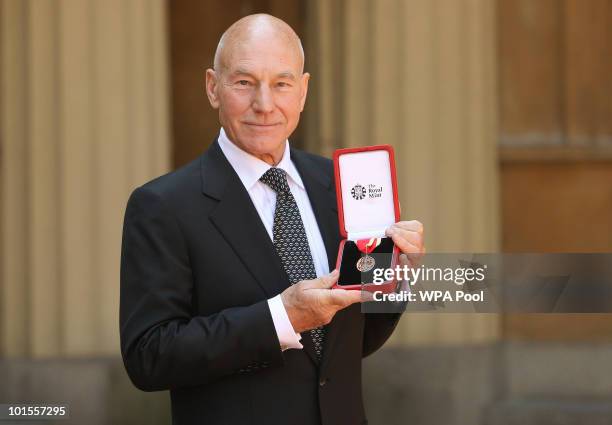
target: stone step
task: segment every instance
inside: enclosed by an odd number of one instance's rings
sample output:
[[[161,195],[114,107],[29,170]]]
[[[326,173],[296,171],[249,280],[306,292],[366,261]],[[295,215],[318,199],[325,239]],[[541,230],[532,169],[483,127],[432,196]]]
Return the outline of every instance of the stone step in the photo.
[[[486,410],[485,415],[484,425],[612,425],[612,402],[599,400],[563,399],[555,399],[539,400],[513,399],[495,403]]]
[[[612,359],[612,345],[608,344],[518,343],[505,344],[503,359],[505,370],[504,394],[506,399],[530,399],[534,398],[571,399],[609,399],[612,392],[612,372],[610,359]]]

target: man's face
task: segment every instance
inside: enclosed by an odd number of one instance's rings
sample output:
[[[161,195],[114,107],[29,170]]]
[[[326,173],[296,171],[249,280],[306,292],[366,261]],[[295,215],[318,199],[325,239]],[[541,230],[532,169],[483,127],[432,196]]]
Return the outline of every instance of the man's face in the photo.
[[[212,106],[219,110],[219,119],[230,139],[242,149],[256,156],[271,156],[278,161],[284,149],[284,142],[295,129],[305,102],[309,75],[302,72],[301,58],[296,48],[282,37],[266,37],[261,35],[240,42],[228,48],[223,62],[225,66],[218,70],[207,70],[207,93]]]

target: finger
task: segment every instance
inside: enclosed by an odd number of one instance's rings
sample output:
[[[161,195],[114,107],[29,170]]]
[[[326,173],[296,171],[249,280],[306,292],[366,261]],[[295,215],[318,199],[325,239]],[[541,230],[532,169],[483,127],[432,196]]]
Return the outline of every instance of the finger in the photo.
[[[411,240],[402,235],[398,233],[394,233],[391,237],[395,245],[405,254],[415,254],[419,255],[422,251],[421,245],[416,241],[411,242]]]
[[[406,255],[410,261],[412,267],[416,267],[424,255],[425,253],[425,247],[423,246],[418,247],[414,245],[402,238],[393,238],[394,243],[396,244],[402,253]]]
[[[400,254],[399,258],[399,262],[402,267],[405,265],[411,268],[417,267],[421,261],[423,256],[425,255],[425,248],[423,247],[420,252],[416,253],[404,253]]]
[[[426,249],[423,245],[420,250],[420,252],[416,253],[408,253],[406,254],[411,264],[411,267],[417,267],[422,261],[426,253]]]
[[[374,294],[370,291],[366,290],[362,290],[361,293],[361,297],[360,302],[367,302],[374,301]]]
[[[423,243],[423,238],[421,234],[413,230],[408,230],[401,228],[392,228],[391,232],[391,236],[395,241],[395,238],[400,238],[404,239],[411,244],[416,247],[420,247]]]
[[[414,231],[418,233],[423,234],[424,232],[424,227],[422,223],[416,220],[412,220],[410,221],[401,221],[393,224],[391,227],[397,228],[405,230]]]
[[[405,253],[400,254],[399,259],[399,263],[402,268],[404,267],[413,268],[418,267],[424,254],[424,250],[421,254],[403,254]]]
[[[386,235],[392,238],[397,237],[402,237],[406,239],[413,245],[418,248],[423,246],[424,242],[423,225],[419,222],[415,220],[414,221],[400,222],[396,223],[389,227],[386,231]]]
[[[407,254],[402,253],[402,254],[399,255],[399,262],[402,267],[404,266],[413,267],[412,261],[409,258]]]
[[[361,290],[353,290],[337,289],[335,288],[328,291],[330,304],[337,306],[341,309],[355,303],[360,302],[362,297]]]
[[[331,273],[320,277],[314,280],[315,285],[312,287],[317,288],[326,289],[330,288],[337,282],[339,275],[339,271],[335,268]]]

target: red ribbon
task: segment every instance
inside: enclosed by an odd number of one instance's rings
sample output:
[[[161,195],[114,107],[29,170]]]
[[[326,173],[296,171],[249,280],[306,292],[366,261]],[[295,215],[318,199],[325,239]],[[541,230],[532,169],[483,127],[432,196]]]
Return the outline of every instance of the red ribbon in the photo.
[[[369,239],[361,239],[356,241],[357,246],[360,251],[366,254],[371,253],[376,247],[380,245],[381,241],[381,238],[371,238]]]

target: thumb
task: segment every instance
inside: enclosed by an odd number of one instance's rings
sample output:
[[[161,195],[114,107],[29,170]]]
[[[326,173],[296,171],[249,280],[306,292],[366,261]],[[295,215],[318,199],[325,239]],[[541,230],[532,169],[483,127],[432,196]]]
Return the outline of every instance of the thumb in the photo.
[[[339,275],[338,269],[334,269],[330,274],[322,276],[321,277],[317,279],[317,284],[318,282],[317,288],[325,289],[329,289],[330,288],[337,282]]]

